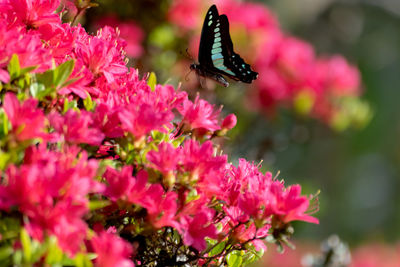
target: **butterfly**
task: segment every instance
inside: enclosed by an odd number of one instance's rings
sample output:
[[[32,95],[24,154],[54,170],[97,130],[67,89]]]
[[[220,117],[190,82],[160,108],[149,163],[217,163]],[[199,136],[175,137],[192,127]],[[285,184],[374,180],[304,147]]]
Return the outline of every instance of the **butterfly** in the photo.
[[[258,73],[253,71],[250,67],[238,54],[233,51],[233,45],[229,31],[229,22],[226,15],[219,15],[216,5],[212,5],[207,12],[203,25],[200,42],[198,55],[199,64],[191,64],[190,69],[195,71],[200,76],[212,79],[228,88],[229,84],[222,74],[234,80],[249,83],[258,78]]]

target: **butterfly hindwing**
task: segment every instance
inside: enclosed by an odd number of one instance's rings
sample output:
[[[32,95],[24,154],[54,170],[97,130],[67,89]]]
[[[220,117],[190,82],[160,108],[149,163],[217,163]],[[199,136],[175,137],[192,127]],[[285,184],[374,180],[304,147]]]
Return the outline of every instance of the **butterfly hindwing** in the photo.
[[[235,80],[239,80],[243,82],[250,83],[258,77],[258,73],[252,71],[249,64],[245,63],[243,59],[238,54],[234,52],[233,48],[233,44],[230,36],[229,29],[229,24],[228,19],[226,15],[221,15],[219,19],[221,30],[220,29],[221,35],[222,48],[222,53],[224,61],[224,65],[221,70],[218,66],[214,66],[218,69],[225,75]]]
[[[226,15],[219,15],[218,11],[215,4],[208,9],[203,25],[199,50],[199,64],[204,72],[210,73],[215,77],[219,77],[218,73],[229,77],[235,80],[250,83],[257,78],[258,73],[252,71],[249,64],[245,63],[243,59],[233,51],[233,44],[230,36],[228,19]]]

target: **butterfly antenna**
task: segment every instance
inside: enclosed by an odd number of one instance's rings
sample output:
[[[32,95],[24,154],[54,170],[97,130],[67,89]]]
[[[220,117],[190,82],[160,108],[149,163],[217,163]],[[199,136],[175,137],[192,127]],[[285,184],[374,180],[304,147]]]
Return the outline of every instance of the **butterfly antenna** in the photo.
[[[181,50],[179,53],[180,55],[187,58],[192,61],[194,61],[194,58],[189,54],[188,49],[187,47],[185,51],[186,53],[185,55]]]
[[[188,51],[188,48],[186,48],[186,51],[185,49],[187,57],[193,61],[194,61],[194,59],[190,54]]]

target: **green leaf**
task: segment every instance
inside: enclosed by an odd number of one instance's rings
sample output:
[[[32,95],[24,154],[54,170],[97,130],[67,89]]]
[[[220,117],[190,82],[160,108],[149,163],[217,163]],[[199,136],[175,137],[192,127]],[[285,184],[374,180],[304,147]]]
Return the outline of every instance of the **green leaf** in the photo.
[[[62,84],[60,88],[62,88],[67,86],[77,81],[83,77],[81,76],[79,77],[71,78],[67,80],[67,81]]]
[[[21,266],[23,261],[23,254],[21,250],[16,250],[12,255],[12,260],[14,264],[13,266]]]
[[[78,267],[91,267],[93,266],[91,262],[91,255],[94,255],[92,254],[86,254],[78,253],[75,257],[73,261],[73,265],[77,266]],[[64,265],[66,265],[65,263]]]
[[[257,261],[257,258],[255,254],[251,253],[246,253],[243,258],[243,264],[246,265],[247,265],[255,261],[256,259]]]
[[[29,66],[31,67],[26,67],[20,70],[20,75],[22,75],[30,72],[36,69],[38,66]]]
[[[150,87],[153,92],[155,89],[155,85],[156,87],[157,81],[156,74],[153,72],[151,72],[148,79],[147,83]]]
[[[31,240],[26,230],[23,228],[22,230],[21,228],[20,239],[23,250],[23,257],[26,262],[30,262],[32,258],[32,247]]]
[[[191,192],[190,190],[186,198],[186,203],[190,203],[188,202],[192,201],[196,200],[200,198],[200,196],[197,191],[196,189],[192,189]]]
[[[69,101],[66,97],[64,100],[63,107],[63,113],[66,113],[68,110]]]
[[[172,144],[175,146],[173,147],[177,147],[183,143],[185,138],[185,135],[180,136],[179,138],[175,138],[172,142]]]
[[[53,91],[51,88],[45,89],[47,88],[43,85],[45,84],[37,83],[32,83],[29,88],[31,95],[35,98],[41,99],[49,94]]]
[[[46,258],[46,263],[50,265],[54,265],[62,262],[64,256],[62,251],[60,247],[59,247],[57,243],[57,239],[53,237],[50,237],[48,244],[48,248]]]
[[[46,87],[53,87],[54,85],[53,81],[54,79],[54,70],[48,70],[43,73],[36,74],[36,78],[38,82],[42,84]]]
[[[10,154],[2,151],[0,151],[0,170],[4,170],[5,169],[10,158],[11,157]]]
[[[89,93],[85,93],[87,94],[87,96],[83,101],[85,109],[89,111],[93,110],[95,105],[94,106],[94,102],[93,102],[91,97]]]
[[[89,209],[92,210],[100,209],[105,207],[111,204],[111,202],[107,200],[91,200],[89,203]]]
[[[14,251],[12,247],[10,246],[4,246],[6,247],[1,247],[0,250],[0,262],[5,260],[10,257],[13,253]]]
[[[66,99],[64,100],[63,113],[66,113],[69,109],[73,109],[77,108],[77,102],[75,100],[71,101],[69,101]]]
[[[265,251],[263,249],[259,249],[258,251],[253,247],[255,246],[251,246],[246,252],[243,256],[243,265],[246,266],[255,261],[259,260],[263,255]]]
[[[54,70],[54,78],[53,82],[56,87],[59,88],[60,88],[62,84],[66,81],[71,74],[74,68],[75,62],[74,60],[70,60],[61,64],[57,67]]]
[[[217,245],[209,252],[208,256],[212,257],[213,256],[217,255],[223,251],[225,247],[227,241],[222,242],[218,243],[218,245]]]
[[[236,251],[236,250],[229,253],[226,258],[228,265],[228,266],[233,267],[238,267],[242,266],[243,259],[240,251]]]
[[[177,38],[174,38],[173,28],[169,25],[165,24],[155,28],[156,29],[152,30],[149,36],[149,43],[151,44],[162,48],[165,49],[169,47],[172,47],[174,42]]]
[[[10,77],[11,80],[15,79],[19,77],[21,73],[20,63],[19,62],[18,56],[17,54],[13,54],[11,59],[7,67]]]
[[[2,135],[6,135],[8,134],[9,124],[8,118],[5,112],[4,113],[4,109],[3,109],[1,110],[0,111],[0,119],[2,123],[1,132]]]
[[[310,91],[306,90],[302,90],[295,96],[294,101],[294,108],[297,113],[303,115],[307,115],[310,113],[315,101],[315,97]]]

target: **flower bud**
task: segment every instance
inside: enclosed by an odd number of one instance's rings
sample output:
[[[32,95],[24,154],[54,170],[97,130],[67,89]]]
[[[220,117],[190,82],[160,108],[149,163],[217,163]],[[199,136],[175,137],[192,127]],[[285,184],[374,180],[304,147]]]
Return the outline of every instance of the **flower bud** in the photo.
[[[237,118],[233,113],[226,116],[221,125],[221,128],[224,129],[229,130],[233,128],[237,123]]]

